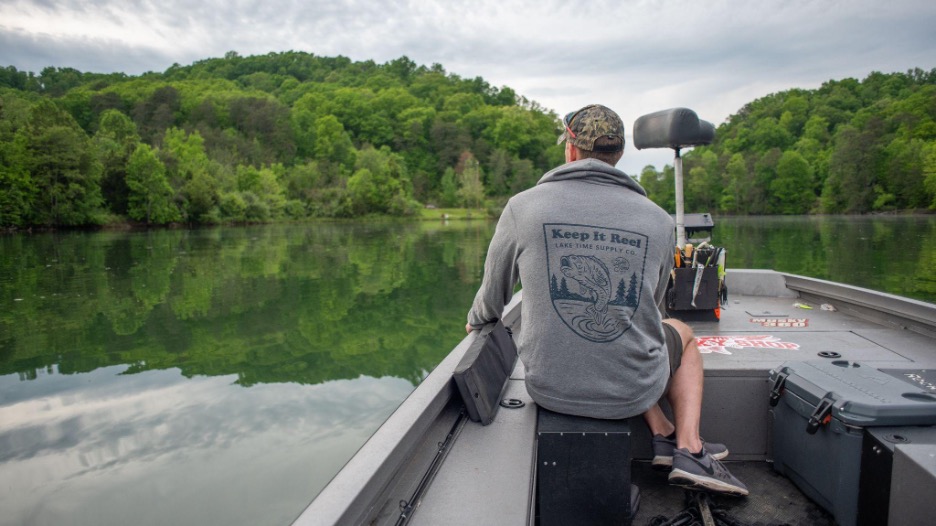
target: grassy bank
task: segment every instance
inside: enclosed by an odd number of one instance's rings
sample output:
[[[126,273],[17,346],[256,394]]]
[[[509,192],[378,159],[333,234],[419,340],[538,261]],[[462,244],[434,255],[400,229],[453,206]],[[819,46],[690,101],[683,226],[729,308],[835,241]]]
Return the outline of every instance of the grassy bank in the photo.
[[[488,219],[493,217],[490,209],[482,208],[422,208],[417,217],[422,220],[459,220]]]

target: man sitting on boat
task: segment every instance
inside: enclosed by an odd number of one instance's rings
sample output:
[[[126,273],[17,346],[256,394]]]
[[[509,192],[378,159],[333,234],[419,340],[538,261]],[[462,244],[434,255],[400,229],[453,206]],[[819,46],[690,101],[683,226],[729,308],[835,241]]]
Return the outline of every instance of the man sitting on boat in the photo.
[[[556,412],[601,419],[622,419],[642,414],[653,435],[654,466],[671,468],[669,483],[736,495],[747,495],[749,490],[718,461],[729,454],[725,445],[703,442],[699,435],[703,382],[702,359],[691,329],[681,321],[662,318],[662,308],[668,277],[673,266],[674,222],[668,213],[648,199],[641,185],[614,167],[624,153],[624,125],[616,113],[602,105],[589,105],[564,117],[565,163],[545,174],[536,186],[512,197],[502,213],[488,251],[482,283],[468,315],[468,332],[500,318],[519,280],[523,284],[522,327],[517,344],[526,372],[526,387],[533,400],[544,408]],[[657,402],[666,395],[672,407],[676,425],[666,417]]]

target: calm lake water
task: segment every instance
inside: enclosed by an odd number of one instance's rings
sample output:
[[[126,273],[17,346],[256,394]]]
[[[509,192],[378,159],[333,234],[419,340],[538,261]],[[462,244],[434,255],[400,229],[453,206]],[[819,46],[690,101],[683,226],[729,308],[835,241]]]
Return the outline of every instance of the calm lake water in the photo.
[[[154,525],[171,524],[288,525],[377,427],[463,336],[464,317],[481,277],[485,251],[495,225],[488,222],[455,222],[447,224],[315,224],[120,233],[74,233],[0,237],[0,525]],[[728,248],[728,268],[770,268],[852,284],[936,302],[936,216],[910,217],[716,218],[715,242]]]

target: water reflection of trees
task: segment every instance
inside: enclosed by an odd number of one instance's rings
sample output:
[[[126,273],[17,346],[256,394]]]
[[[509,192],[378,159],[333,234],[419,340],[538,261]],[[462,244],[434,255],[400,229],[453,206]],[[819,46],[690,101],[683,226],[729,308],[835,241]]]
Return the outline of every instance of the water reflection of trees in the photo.
[[[238,374],[238,383],[279,382],[315,383],[364,375],[403,377],[416,384],[462,336],[463,319],[478,284],[492,224],[475,222],[458,224],[293,225],[195,230],[165,230],[136,233],[74,233],[34,236],[10,236],[0,239],[0,302],[14,307],[0,311],[0,374],[19,373],[25,378],[36,377],[36,370],[55,367],[61,373],[83,372],[110,365],[127,364],[129,373],[153,369],[179,368],[185,376]]]
[[[185,376],[238,374],[238,383],[285,382],[315,383],[360,376],[397,376],[417,383],[463,335],[464,316],[481,277],[485,251],[494,225],[476,222],[441,224],[320,224],[115,233],[69,233],[0,237],[0,374],[18,373],[26,380],[45,370],[74,373],[127,363],[130,372],[177,367]],[[768,268],[849,283],[936,302],[936,217],[829,217],[716,218],[715,242],[728,248],[728,268]]]
[[[932,302],[936,299],[936,216],[818,216],[814,217],[776,217],[716,218],[714,242],[728,248],[728,268],[767,268],[856,285]]]

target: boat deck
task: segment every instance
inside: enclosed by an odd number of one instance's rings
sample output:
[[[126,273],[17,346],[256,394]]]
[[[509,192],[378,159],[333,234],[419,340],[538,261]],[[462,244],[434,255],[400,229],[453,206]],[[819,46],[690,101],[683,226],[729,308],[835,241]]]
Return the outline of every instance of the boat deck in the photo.
[[[734,474],[749,486],[752,494],[745,498],[716,497],[715,502],[743,523],[774,524],[836,524],[831,516],[810,501],[787,479],[775,473],[770,466],[771,436],[768,375],[786,361],[829,360],[859,361],[883,369],[936,369],[933,340],[936,323],[936,305],[895,300],[890,296],[838,285],[820,294],[826,282],[765,271],[728,271],[729,299],[718,322],[692,322],[705,362],[705,389],[701,433],[709,441],[726,443],[731,453],[725,461]],[[423,475],[428,452],[413,455],[412,451],[435,451],[458,418],[459,398],[449,379],[468,343],[463,342],[399,409],[410,416],[395,414],[375,436],[381,447],[368,443],[299,519],[296,524],[393,523],[400,519],[400,500],[414,505],[404,518],[411,524],[532,524],[536,522],[533,490],[536,429],[536,406],[524,389],[522,365],[519,361],[502,397],[524,400],[524,408],[499,410],[494,422],[487,426],[468,421],[457,424],[457,438],[447,450],[441,468],[428,479]],[[650,435],[640,418],[632,419],[633,480],[641,489],[641,504],[634,524],[643,525],[660,514],[671,518],[684,508],[684,490],[667,485],[665,474],[649,469]],[[502,320],[516,331],[522,329],[516,297]],[[388,459],[401,455],[408,460],[392,468]],[[372,457],[385,457],[383,463],[375,463]]]

